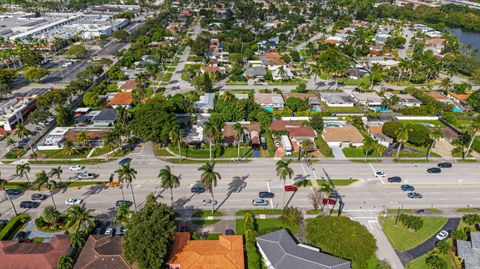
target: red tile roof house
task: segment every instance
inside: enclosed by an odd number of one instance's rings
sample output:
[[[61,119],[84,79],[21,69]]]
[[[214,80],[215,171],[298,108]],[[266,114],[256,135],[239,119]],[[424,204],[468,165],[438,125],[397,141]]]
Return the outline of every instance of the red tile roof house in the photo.
[[[55,235],[50,242],[38,243],[20,243],[17,241],[12,240],[4,241],[0,241],[0,268],[11,269],[52,269],[57,268],[57,263],[60,257],[67,254],[70,248],[70,235]]]
[[[107,106],[110,107],[114,108],[114,109],[121,106],[128,109],[131,108],[131,107],[133,103],[133,96],[131,92],[119,92],[108,102]]]
[[[122,254],[123,251],[122,240],[121,236],[99,235],[90,235],[81,252],[73,269],[107,269],[111,268],[116,269],[130,269],[131,267],[124,258]]]
[[[317,139],[317,134],[315,130],[308,126],[304,126],[301,122],[288,121],[278,120],[273,120],[270,127],[272,131],[287,131],[289,134],[289,136],[292,141],[294,145],[295,150],[297,150],[302,141],[306,139],[310,139],[313,142],[316,137]]]
[[[137,88],[137,84],[135,80],[129,80],[125,81],[119,88],[121,91],[132,91],[136,89]]]

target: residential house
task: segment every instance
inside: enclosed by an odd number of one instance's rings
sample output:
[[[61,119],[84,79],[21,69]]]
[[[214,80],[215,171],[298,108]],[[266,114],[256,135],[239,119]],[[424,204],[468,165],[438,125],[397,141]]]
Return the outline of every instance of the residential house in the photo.
[[[59,141],[59,144],[62,148],[66,140],[71,141],[78,145],[79,144],[78,137],[79,133],[85,133],[86,136],[88,140],[88,144],[93,147],[97,146],[101,146],[103,143],[103,139],[106,132],[109,131],[109,128],[97,128],[84,127],[80,128],[70,128],[63,134],[63,138]]]
[[[220,235],[218,240],[190,240],[190,232],[176,232],[175,234],[170,256],[167,263],[169,269],[196,269],[211,268],[234,269],[245,269],[245,262],[243,242],[243,235]]]
[[[349,95],[343,92],[328,92],[320,91],[319,93],[321,101],[325,102],[327,106],[332,107],[352,107],[356,104],[355,103],[354,99]]]
[[[270,129],[273,131],[285,131],[289,132],[296,128],[300,128],[304,125],[300,122],[293,121],[277,120],[273,120],[270,126]]]
[[[261,129],[260,124],[255,122],[244,121],[239,123],[243,129],[243,139],[242,143],[246,143],[251,142],[253,148],[258,148],[260,144],[260,138],[259,134]],[[227,145],[232,145],[236,142],[235,140],[236,132],[234,128],[235,122],[225,122],[223,129],[223,143]]]
[[[278,47],[279,41],[280,43],[279,37],[274,37],[267,40],[261,41],[257,43],[259,50],[263,51],[267,51],[271,49],[275,49]]]
[[[263,55],[263,59],[264,58],[268,60],[276,60],[281,59],[282,55],[277,52],[273,51],[271,51],[266,53]]]
[[[119,89],[122,91],[130,91],[130,92],[136,89],[137,88],[137,84],[135,80],[133,79],[131,79],[124,82],[119,83]]]
[[[209,74],[224,74],[225,72],[225,68],[212,65],[205,65],[200,68],[202,74],[208,73]]]
[[[368,74],[368,72],[366,69],[359,67],[349,67],[347,71],[347,75],[348,77],[356,80],[359,79]]]
[[[266,69],[260,66],[252,66],[254,67],[247,68],[244,73],[245,77],[246,77],[249,79],[263,79],[266,74]]]
[[[350,145],[350,144],[355,147],[359,147],[363,145],[364,137],[354,126],[348,125],[341,127],[328,127],[324,128],[322,135],[329,146],[341,146],[345,144]]]
[[[451,102],[446,95],[443,94],[439,92],[430,92],[426,94],[428,95],[436,100],[440,102],[447,103]]]
[[[282,68],[286,69],[287,68],[287,64],[284,60],[280,59],[270,59],[262,58],[261,60],[263,65],[272,71],[277,69]]]
[[[74,116],[78,116],[85,115],[90,111],[90,108],[86,107],[81,107],[77,108],[74,112]]]
[[[425,41],[425,50],[429,50],[433,52],[436,55],[440,55],[442,52],[445,46],[445,39],[441,38],[430,38]]]
[[[255,102],[261,106],[266,110],[272,111],[270,110],[277,109],[282,110],[284,107],[284,101],[282,95],[278,94],[266,93],[256,93],[255,92],[254,97]]]
[[[118,107],[122,107],[128,109],[130,109],[132,107],[133,101],[133,97],[132,92],[117,92],[112,99],[108,102],[107,107],[111,107],[111,108],[115,109]]]
[[[383,126],[383,123],[378,123],[380,124],[370,125],[369,125],[367,129],[370,136],[376,140],[380,144],[386,147],[389,147],[390,144],[393,143],[393,139],[385,135],[382,130]]]
[[[313,143],[316,138],[317,138],[317,134],[315,130],[309,126],[302,126],[304,127],[297,128],[293,128],[293,129],[289,131],[289,136],[292,142],[296,142],[299,146],[304,140],[311,140]]]
[[[375,92],[357,92],[355,91],[351,93],[354,99],[355,97],[356,102],[364,106],[371,107],[380,107],[383,99]]]
[[[103,109],[99,111],[93,111],[87,114],[87,116],[91,116],[92,118],[91,120],[93,124],[93,126],[100,127],[109,127],[113,126],[117,116],[115,109],[111,108],[112,109]]]
[[[448,92],[447,95],[448,98],[458,104],[463,105],[464,105],[473,92],[474,91],[469,91],[463,94],[458,93],[454,92]]]
[[[316,110],[320,111],[320,103],[321,105],[320,99],[317,95],[310,93],[295,93],[291,92],[287,94],[287,99],[291,97],[297,98],[303,100],[308,100],[308,105],[309,105],[311,109],[318,109]]]
[[[212,110],[214,108],[214,104],[215,94],[213,93],[205,93],[204,95],[199,97],[199,101],[195,102],[195,107],[198,111],[207,112],[210,110]]]
[[[36,243],[30,242],[20,242],[16,240],[12,240],[0,241],[0,267],[7,269],[53,269],[57,268],[57,263],[60,257],[65,255],[69,252],[70,246],[70,235],[54,235],[49,242]]]
[[[471,232],[470,237],[471,241],[457,240],[457,250],[458,256],[462,261],[465,269],[480,269],[480,232]]]
[[[294,268],[303,269],[351,269],[351,262],[347,260],[344,260],[322,252],[317,248],[298,243],[292,235],[285,229],[281,229],[261,236],[256,237],[257,246],[263,258],[268,269],[290,269]]]
[[[402,107],[417,107],[421,105],[423,103],[409,94],[393,94],[388,92],[384,94],[385,98],[389,99],[395,95],[400,99],[398,105]]]
[[[337,33],[333,36],[330,36],[326,38],[325,43],[332,44],[338,46],[341,44],[346,43],[348,40],[348,34],[344,33]]]
[[[105,268],[128,269],[132,268],[124,258],[122,252],[123,252],[122,239],[120,236],[103,235],[90,235],[83,248],[73,268],[74,269],[92,269]]]

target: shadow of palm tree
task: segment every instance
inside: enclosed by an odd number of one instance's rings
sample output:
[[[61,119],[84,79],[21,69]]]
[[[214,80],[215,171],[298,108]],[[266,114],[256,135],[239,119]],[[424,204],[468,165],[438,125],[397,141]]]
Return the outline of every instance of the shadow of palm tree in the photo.
[[[89,187],[89,188],[86,192],[82,194],[86,198],[90,197],[92,195],[99,194],[103,189],[104,191],[105,187],[104,185],[97,185]]]
[[[292,179],[296,182],[299,181],[303,181],[307,180],[308,177],[309,179],[310,175],[306,175],[298,174]]]
[[[233,179],[228,185],[228,190],[226,195],[223,201],[219,204],[215,210],[215,211],[220,209],[220,208],[228,199],[233,193],[240,193],[247,185],[246,179],[250,176],[248,175],[244,176],[240,176],[242,177],[237,176],[233,178]]]
[[[286,208],[290,205],[289,204],[297,192],[298,191],[294,191],[290,197],[289,198],[287,202],[288,203],[286,203],[284,208]]]

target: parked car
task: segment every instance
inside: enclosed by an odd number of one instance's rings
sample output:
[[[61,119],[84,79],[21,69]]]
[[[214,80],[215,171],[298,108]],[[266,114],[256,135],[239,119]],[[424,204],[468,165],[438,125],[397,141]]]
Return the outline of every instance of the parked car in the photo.
[[[404,191],[413,191],[415,190],[414,186],[407,184],[403,184],[405,185],[401,185],[401,190]]]
[[[414,199],[414,198],[418,198],[421,199],[422,197],[423,196],[419,193],[415,192],[409,192],[408,195],[408,197]]]
[[[130,207],[133,203],[131,201],[125,200],[117,200],[115,204],[117,208],[118,207],[121,207],[119,206],[126,205],[128,207]]]
[[[335,192],[330,193],[329,198],[333,199],[337,199],[341,198],[340,192],[339,194],[336,190]]]
[[[254,199],[252,200],[252,204],[255,206],[267,206],[268,204],[268,200],[260,198],[256,199]]]
[[[17,233],[14,239],[14,240],[18,241],[22,241],[26,239],[28,236],[27,232],[23,231],[21,231]]]
[[[84,200],[74,198],[70,198],[66,200],[65,203],[67,205],[80,205],[83,201]]]
[[[17,196],[21,194],[22,192],[21,190],[15,189],[6,189],[5,192],[10,196]]]
[[[97,174],[93,173],[83,173],[79,175],[78,178],[79,179],[95,179],[97,176]]]
[[[225,235],[235,235],[235,231],[232,229],[226,229],[225,231]]]
[[[401,182],[401,177],[395,176],[394,177],[390,177],[386,180],[388,180],[388,182],[393,183],[397,183]]]
[[[274,198],[275,194],[274,196],[274,193],[270,192],[259,192],[259,197],[262,198]]]
[[[48,198],[48,195],[44,194],[35,193],[31,195],[31,200],[44,200]]]
[[[111,235],[113,233],[113,229],[111,228],[107,228],[105,232],[105,235]]]
[[[124,166],[122,165],[126,165],[126,164],[131,162],[132,159],[130,158],[125,158],[119,161],[119,165]]]
[[[336,200],[331,198],[325,198],[322,200],[322,204],[325,205],[334,205],[336,204]]]
[[[203,205],[205,206],[212,205],[216,205],[218,203],[217,200],[208,199],[204,199],[202,202]]]
[[[437,167],[432,167],[434,168],[428,168],[427,171],[429,173],[441,173],[441,169]]]
[[[203,193],[205,192],[205,188],[202,186],[194,186],[191,188],[191,192],[194,193]]]
[[[39,202],[27,201],[22,201],[20,204],[20,208],[30,209],[31,208],[37,208],[40,204]]]
[[[284,188],[284,190],[288,192],[293,191],[297,191],[298,189],[298,187],[296,186],[290,185],[286,185]]]
[[[442,241],[448,238],[449,234],[446,230],[442,230],[436,235],[436,239],[440,240],[441,241]]]
[[[384,177],[385,175],[385,173],[380,171],[378,171],[374,173],[374,176],[377,177]]]
[[[450,168],[452,167],[452,163],[448,162],[441,162],[443,163],[439,163],[437,166],[440,168]]]
[[[69,169],[71,171],[81,171],[84,167],[81,165],[72,165],[74,166],[70,166]]]

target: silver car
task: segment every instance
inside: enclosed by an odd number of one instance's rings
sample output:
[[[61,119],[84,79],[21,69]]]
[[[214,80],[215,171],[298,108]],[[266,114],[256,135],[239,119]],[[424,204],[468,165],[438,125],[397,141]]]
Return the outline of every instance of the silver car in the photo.
[[[268,200],[260,198],[256,198],[258,199],[253,199],[252,202],[253,205],[256,206],[267,206],[269,204]]]

